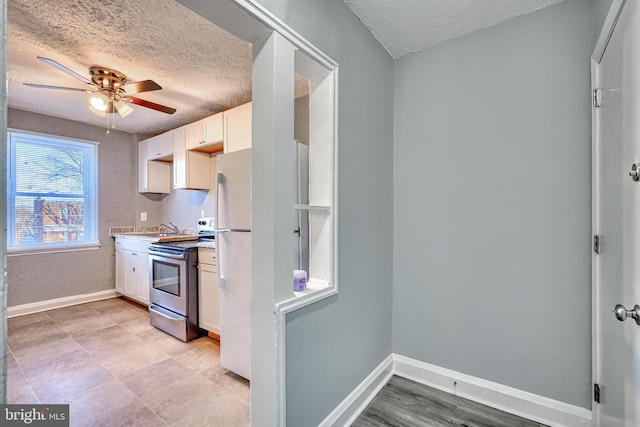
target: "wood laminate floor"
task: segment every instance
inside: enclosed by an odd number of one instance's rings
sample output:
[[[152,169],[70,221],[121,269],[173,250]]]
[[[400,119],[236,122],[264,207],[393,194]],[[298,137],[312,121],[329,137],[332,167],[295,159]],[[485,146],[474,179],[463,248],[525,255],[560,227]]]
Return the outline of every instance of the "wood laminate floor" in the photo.
[[[354,427],[448,427],[452,426],[465,427],[540,427],[544,425],[474,402],[450,394],[398,376],[393,376],[352,425]]]

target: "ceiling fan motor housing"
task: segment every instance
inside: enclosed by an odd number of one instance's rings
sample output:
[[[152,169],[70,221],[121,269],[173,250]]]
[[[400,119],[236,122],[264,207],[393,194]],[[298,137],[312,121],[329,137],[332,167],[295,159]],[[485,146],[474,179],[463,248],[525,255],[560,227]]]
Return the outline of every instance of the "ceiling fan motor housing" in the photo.
[[[101,67],[90,67],[89,70],[92,82],[98,86],[98,88],[110,91],[116,91],[127,82],[126,75],[118,71],[109,68]]]

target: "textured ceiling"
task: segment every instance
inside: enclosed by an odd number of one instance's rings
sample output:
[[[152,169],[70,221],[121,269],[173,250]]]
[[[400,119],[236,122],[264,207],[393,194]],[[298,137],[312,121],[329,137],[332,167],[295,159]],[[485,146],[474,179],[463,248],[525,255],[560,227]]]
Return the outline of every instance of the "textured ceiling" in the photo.
[[[156,134],[244,103],[251,100],[251,67],[252,53],[250,45],[216,26],[174,0],[10,0],[8,4],[8,101],[10,107],[106,127],[108,119],[93,115],[88,108],[89,94],[27,87],[23,83],[80,88],[88,88],[82,82],[38,60],[38,56],[49,58],[85,77],[90,78],[88,70],[91,66],[108,67],[124,73],[130,82],[151,79],[161,86],[162,90],[137,94],[138,98],[175,108],[177,113],[170,115],[138,106],[125,118],[109,113],[116,129],[132,133]],[[467,33],[561,2],[560,0],[344,0],[394,58]],[[304,86],[304,82],[297,81],[297,87]]]
[[[536,11],[559,3],[564,0],[392,0],[344,0],[382,45],[395,59],[410,53],[419,51],[440,42],[491,26],[514,17]]]
[[[222,30],[174,0],[125,1],[121,0],[10,0],[8,4],[8,60],[9,106],[15,108],[106,127],[106,118],[96,116],[88,110],[89,94],[27,87],[22,82],[78,88],[89,88],[84,83],[38,60],[37,56],[49,58],[90,79],[89,66],[108,67],[124,73],[130,82],[151,79],[161,86],[162,90],[137,94],[139,98],[176,108],[177,112],[171,115],[138,106],[125,119],[116,114],[107,115],[115,121],[115,128],[126,132],[152,134],[174,128],[251,100],[251,45]]]

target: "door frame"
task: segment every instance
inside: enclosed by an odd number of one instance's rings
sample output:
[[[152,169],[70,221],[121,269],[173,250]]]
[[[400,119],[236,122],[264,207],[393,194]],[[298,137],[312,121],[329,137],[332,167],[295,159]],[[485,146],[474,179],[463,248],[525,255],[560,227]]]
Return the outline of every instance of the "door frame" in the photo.
[[[598,137],[599,120],[596,103],[597,99],[596,89],[600,88],[600,64],[618,21],[628,0],[613,0],[605,20],[591,58],[592,120],[592,236],[599,236],[600,208],[601,201],[599,183],[599,149],[602,144]],[[599,340],[600,320],[604,314],[599,309],[599,303],[601,296],[599,279],[600,267],[598,255],[594,247],[592,254],[592,381],[594,385],[600,383],[600,376],[601,345]],[[592,426],[597,427],[601,425],[601,408],[595,401],[592,393]],[[612,315],[607,312],[607,316]]]

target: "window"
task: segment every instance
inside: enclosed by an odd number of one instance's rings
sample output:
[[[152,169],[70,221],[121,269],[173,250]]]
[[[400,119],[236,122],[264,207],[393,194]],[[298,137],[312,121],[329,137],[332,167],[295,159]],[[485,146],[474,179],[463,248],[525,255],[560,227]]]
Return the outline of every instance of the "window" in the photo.
[[[14,131],[9,131],[7,135],[7,248],[9,252],[35,252],[57,250],[72,250],[79,247],[98,246],[97,206],[97,144],[45,135]]]

